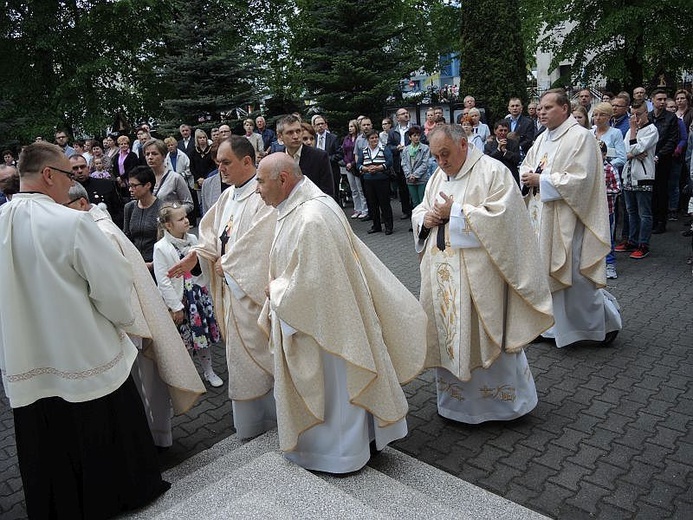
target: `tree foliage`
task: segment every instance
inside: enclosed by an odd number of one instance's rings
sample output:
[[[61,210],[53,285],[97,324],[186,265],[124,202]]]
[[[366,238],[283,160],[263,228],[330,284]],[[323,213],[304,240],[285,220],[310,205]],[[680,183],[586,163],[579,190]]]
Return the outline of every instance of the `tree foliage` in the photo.
[[[235,118],[237,107],[245,111],[246,104],[256,100],[258,70],[255,63],[252,41],[246,29],[248,22],[248,3],[238,0],[204,0],[196,2],[185,0],[174,0],[172,4],[171,17],[161,37],[163,54],[152,66],[156,72],[159,87],[164,124],[174,128],[182,121],[192,124]]]
[[[386,99],[398,89],[399,80],[408,76],[410,72],[418,67],[414,53],[404,46],[404,35],[406,27],[401,18],[403,11],[403,0],[382,0],[378,2],[359,0],[296,0],[300,15],[296,21],[291,49],[302,71],[302,83],[306,90],[307,97],[316,101],[319,107],[332,118],[334,128],[344,127],[347,121],[359,114],[377,117],[382,111]]]
[[[51,136],[55,128],[62,127],[79,132],[96,132],[112,124],[116,113],[124,107],[147,111],[147,74],[132,74],[141,68],[142,57],[153,43],[146,35],[159,33],[160,11],[166,3],[160,0],[122,0],[117,2],[40,0],[6,0],[5,15],[0,20],[0,52],[3,57],[0,64],[3,81],[0,85],[0,95],[4,101],[0,108],[0,118],[6,125],[0,128],[0,141],[20,140],[25,142],[37,135]]]
[[[515,0],[497,0],[493,2],[466,2],[462,3],[460,54],[461,63],[459,93],[473,95],[479,103],[487,107],[493,118],[499,118],[506,114],[509,97],[518,97],[525,102],[527,95],[527,71],[517,3]]]
[[[591,84],[601,77],[612,85],[630,90],[633,86],[650,83],[650,79],[663,73],[679,76],[681,72],[693,69],[693,54],[690,50],[693,46],[693,11],[689,0],[664,0],[657,2],[646,0],[613,0],[608,2],[573,0],[522,0],[523,11],[537,14],[534,22],[535,34],[541,34],[538,44],[543,49],[552,51],[554,55],[552,66],[556,68],[562,60],[573,62],[573,81],[582,84]]]

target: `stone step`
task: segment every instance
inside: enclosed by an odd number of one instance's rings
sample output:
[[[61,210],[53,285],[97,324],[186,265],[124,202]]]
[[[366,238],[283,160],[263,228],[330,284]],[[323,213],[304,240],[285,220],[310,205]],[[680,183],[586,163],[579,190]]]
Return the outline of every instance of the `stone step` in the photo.
[[[372,508],[383,517],[402,519],[439,518],[474,519],[474,517],[447,506],[416,490],[366,465],[360,472],[345,477],[341,477],[325,474],[316,474],[321,478],[334,487],[339,489]]]
[[[208,485],[227,477],[232,472],[267,452],[276,451],[279,445],[276,430],[260,436],[248,442],[243,443],[233,436],[220,442],[204,452],[200,453],[176,467],[164,473],[164,478],[172,484],[171,489],[156,501],[147,507],[123,517],[132,520],[149,519],[184,501]]]
[[[382,514],[310,472],[288,461],[279,452],[268,452],[202,489],[194,495],[156,516],[156,520],[174,520],[198,518],[209,520],[236,518],[264,520],[269,519],[283,520],[292,518],[313,519],[337,518],[342,519],[372,519],[385,518]]]
[[[388,447],[369,462],[369,467],[396,480],[401,484],[410,488],[431,500],[444,505],[454,512],[452,518],[468,518],[478,520],[549,520],[547,517],[447,473],[398,451]]]
[[[213,462],[248,443],[242,441],[234,434],[224,439],[223,439],[209,448],[187,459],[176,466],[169,469],[163,473],[163,478],[172,483],[177,481],[205,466]]]

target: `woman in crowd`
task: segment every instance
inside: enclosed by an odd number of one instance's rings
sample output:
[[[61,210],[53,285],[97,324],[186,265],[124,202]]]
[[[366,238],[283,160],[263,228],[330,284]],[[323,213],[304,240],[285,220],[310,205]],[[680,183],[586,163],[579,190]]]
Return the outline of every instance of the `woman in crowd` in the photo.
[[[358,176],[361,174],[357,171],[355,152],[355,144],[358,133],[358,123],[355,119],[348,122],[348,133],[344,139],[342,144],[343,158],[347,174],[347,178],[351,192],[354,210],[350,218],[354,219],[368,216],[368,211],[361,181]]]
[[[244,136],[249,140],[255,150],[255,159],[256,165],[260,160],[264,155],[264,144],[262,138],[260,134],[254,132],[255,126],[253,119],[249,118],[244,120],[243,126],[245,132]]]
[[[388,117],[383,118],[381,125],[382,129],[379,135],[380,142],[383,146],[387,146],[389,138],[389,133],[392,129],[393,123],[392,119]]]
[[[104,154],[108,157],[112,164],[114,163],[115,157],[120,149],[116,145],[116,141],[118,136],[113,134],[108,134],[103,140],[103,148]],[[115,172],[111,169],[111,173],[115,176]]]
[[[461,125],[463,128],[467,137],[467,140],[470,146],[473,146],[479,150],[479,151],[483,152],[484,148],[484,141],[480,135],[473,132],[473,124],[472,120],[469,115],[461,117]]]
[[[167,148],[163,141],[156,139],[150,139],[141,146],[148,166],[151,168],[155,175],[156,181],[153,192],[154,195],[163,202],[176,202],[186,207],[188,212],[192,212],[194,207],[192,197],[187,185],[182,176],[177,174],[166,167],[165,157],[167,152]]]
[[[92,145],[92,150],[93,160],[91,166],[93,172],[95,168],[94,164],[97,159],[101,159],[102,163],[102,169],[112,175],[112,167],[111,158],[104,153],[103,149],[101,144],[96,141],[94,141]]]
[[[306,122],[301,123],[302,131],[302,142],[304,146],[315,147],[316,133],[312,125],[311,125]]]
[[[154,194],[154,188],[156,184],[155,174],[149,166],[137,166],[129,172],[129,189],[132,200],[124,206],[124,222],[123,231],[140,253],[148,268],[153,272],[153,249],[157,239],[157,220],[161,202]]]
[[[691,107],[691,95],[686,89],[680,89],[675,92],[676,114],[678,118],[683,120],[685,127],[688,130],[693,122],[693,110]]]
[[[195,130],[194,137],[195,146],[193,152],[189,155],[190,163],[190,169],[194,180],[192,194],[193,196],[194,210],[195,215],[191,214],[188,215],[192,225],[195,225],[195,216],[201,214],[199,202],[200,192],[202,185],[208,174],[216,168],[210,152],[211,146],[204,130],[198,128]]]
[[[357,168],[364,183],[364,189],[368,203],[369,213],[373,220],[373,226],[368,230],[368,234],[382,232],[382,221],[384,221],[386,235],[391,235],[393,231],[393,217],[390,202],[390,179],[389,172],[392,167],[392,154],[388,147],[382,145],[377,130],[371,130],[365,134],[368,144],[364,149],[358,151]]]
[[[410,140],[410,144],[405,147],[401,154],[401,163],[402,169],[412,201],[412,209],[422,202],[427,182],[429,178],[428,171],[428,166],[430,154],[430,150],[428,146],[420,142],[422,132],[421,127],[414,125],[407,130]]]
[[[166,169],[171,170],[181,175],[184,179],[190,190],[194,190],[194,179],[190,167],[190,160],[186,153],[178,149],[176,139],[170,136],[164,139],[164,141],[168,151],[165,161],[166,165]]]
[[[606,102],[601,102],[594,107],[593,112],[593,118],[595,125],[592,129],[592,131],[598,141],[604,142],[607,148],[607,158],[610,164],[619,172],[623,169],[626,161],[626,152],[622,132],[616,128],[610,126],[610,121],[613,115],[613,109],[610,103]]]
[[[581,105],[573,106],[572,113],[573,117],[577,120],[579,124],[585,128],[590,129],[591,127],[589,121],[588,113],[586,109]]]
[[[137,155],[130,151],[130,141],[128,136],[123,135],[118,137],[118,152],[116,156],[112,158],[113,169],[111,173],[115,177],[122,196],[127,197],[128,191],[128,184],[127,179],[130,171],[140,163]]]
[[[430,131],[435,127],[435,113],[432,107],[426,110],[426,119],[424,123],[424,134],[427,136]]]
[[[214,387],[219,387],[224,383],[213,370],[211,352],[212,345],[220,341],[220,333],[214,316],[213,305],[206,286],[208,274],[203,272],[199,264],[190,272],[186,272],[183,277],[171,278],[166,273],[183,258],[197,242],[196,236],[187,232],[190,228],[185,207],[171,203],[164,203],[159,212],[159,238],[154,247],[154,267],[157,283],[162,296],[172,315],[173,320],[189,353],[198,357],[202,366],[204,378]]]
[[[194,134],[195,138],[195,148],[190,157],[190,168],[195,180],[194,189],[198,190],[209,173],[216,168],[216,166],[210,154],[210,145],[208,141],[207,135],[203,129],[196,129]]]

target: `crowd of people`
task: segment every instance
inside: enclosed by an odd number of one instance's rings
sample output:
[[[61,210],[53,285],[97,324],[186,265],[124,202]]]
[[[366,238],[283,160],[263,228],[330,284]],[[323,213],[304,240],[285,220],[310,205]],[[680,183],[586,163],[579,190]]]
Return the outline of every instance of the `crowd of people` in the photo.
[[[422,126],[411,124],[409,110],[401,107],[376,130],[370,117],[361,115],[350,121],[344,139],[338,139],[321,113],[306,121],[298,113],[280,117],[273,131],[262,117],[243,121],[244,135],[233,135],[228,124],[207,132],[182,123],[179,138],[158,139],[142,124],[133,143],[126,134],[69,145],[67,132],[56,131],[54,145],[40,140],[23,148],[17,164],[11,152],[5,152],[0,185],[9,202],[0,207],[0,275],[17,298],[1,301],[0,359],[4,388],[14,412],[19,462],[30,517],[55,511],[76,516],[109,516],[144,505],[168,489],[156,465],[156,451],[172,445],[171,414],[189,411],[206,387],[225,384],[212,368],[214,345],[225,344],[234,427],[243,440],[278,426],[280,447],[288,459],[310,470],[341,474],[360,470],[374,451],[407,434],[407,402],[401,386],[428,368],[436,370],[439,414],[467,424],[521,417],[537,405],[537,393],[524,349],[532,341],[551,341],[560,348],[578,344],[611,345],[622,326],[618,302],[605,288],[607,278],[616,278],[615,253],[626,252],[636,261],[650,255],[650,234],[664,232],[669,221],[693,212],[685,195],[690,161],[690,94],[679,90],[669,112],[666,92],[654,90],[651,111],[644,97],[606,94],[598,103],[587,89],[573,102],[557,88],[524,108],[519,97],[508,100],[508,115],[489,126],[469,95],[455,125],[447,122],[441,107],[431,107]],[[348,218],[373,222],[367,233],[394,233],[393,200],[397,198],[420,258],[421,292],[417,300],[353,232]],[[39,313],[47,318],[37,326],[27,321]],[[624,240],[614,241],[618,218]]]

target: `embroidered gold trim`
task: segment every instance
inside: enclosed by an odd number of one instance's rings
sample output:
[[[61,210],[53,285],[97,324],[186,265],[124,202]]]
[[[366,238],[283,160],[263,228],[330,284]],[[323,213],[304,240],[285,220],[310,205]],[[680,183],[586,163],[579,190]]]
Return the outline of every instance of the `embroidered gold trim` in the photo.
[[[115,366],[124,356],[122,349],[115,358],[103,365],[77,372],[70,372],[64,371],[51,367],[41,367],[33,369],[27,372],[7,376],[8,381],[14,383],[28,380],[32,378],[47,374],[56,376],[64,379],[73,380],[86,379],[105,372]]]

